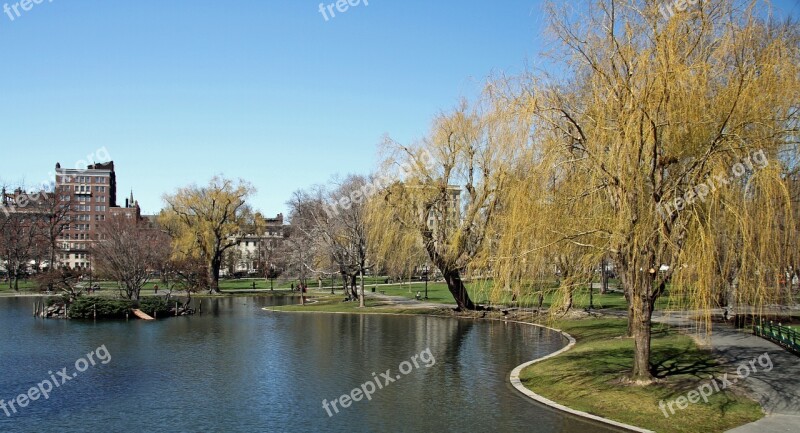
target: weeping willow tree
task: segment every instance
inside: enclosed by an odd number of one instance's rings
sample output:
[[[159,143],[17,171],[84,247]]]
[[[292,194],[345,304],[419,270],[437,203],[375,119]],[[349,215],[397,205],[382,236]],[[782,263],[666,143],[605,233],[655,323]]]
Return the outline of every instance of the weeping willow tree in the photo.
[[[702,1],[666,19],[659,11],[660,1],[646,0],[581,1],[574,7],[585,15],[549,7],[552,30],[561,47],[555,62],[563,61],[559,78],[534,73],[502,88],[494,97],[515,111],[512,123],[530,130],[525,157],[514,172],[520,177],[506,187],[491,230],[496,235],[483,254],[499,285],[525,288],[525,283],[555,269],[561,256],[573,257],[570,276],[559,284],[559,292],[574,290],[574,281],[589,281],[602,256],[612,258],[628,301],[630,327],[635,349],[631,380],[636,383],[650,383],[651,323],[655,302],[669,287],[693,306],[706,311],[714,305],[726,280],[738,302],[757,308],[775,297],[777,273],[787,265],[786,247],[791,225],[779,154],[796,135],[800,82],[798,43],[791,26],[764,22],[755,14],[762,2]],[[761,154],[769,163],[765,168],[752,163]]]
[[[516,160],[512,178],[503,192],[501,206],[489,228],[493,242],[487,243],[473,266],[489,269],[496,276],[490,299],[499,300],[504,298],[504,291],[513,291],[513,299],[526,300],[542,308],[545,298],[550,298],[551,313],[566,313],[572,307],[576,290],[592,283],[593,273],[602,259],[606,241],[604,227],[608,222],[607,207],[598,202],[589,202],[583,199],[585,192],[583,181],[585,170],[577,160],[573,166],[558,165],[547,171],[543,165],[551,162],[547,158],[532,167],[531,162],[543,156],[537,156],[534,149],[529,148],[526,155]]]
[[[239,236],[245,232],[247,228],[253,226],[253,214],[247,202],[248,198],[255,193],[255,187],[242,180],[235,181],[219,177],[213,177],[206,186],[193,185],[179,189],[173,194],[165,194],[163,198],[167,206],[158,215],[158,223],[171,235],[174,252],[172,257],[176,260],[199,259],[207,264],[210,291],[218,293],[220,274],[226,252],[239,245]]]
[[[383,171],[388,172],[394,166],[402,167],[397,180],[381,190],[368,203],[367,224],[371,248],[383,263],[395,262],[396,267],[409,258],[419,256],[420,248],[426,255],[428,261],[440,271],[459,310],[473,310],[482,308],[473,302],[464,283],[464,275],[487,240],[487,228],[498,207],[500,193],[508,178],[509,147],[500,145],[500,141],[519,141],[519,136],[513,136],[518,130],[508,127],[503,118],[489,106],[478,104],[474,107],[463,104],[452,113],[439,116],[435,121],[430,135],[417,146],[406,147],[388,139],[389,155],[384,163]]]
[[[686,245],[680,253],[674,275],[671,302],[680,308],[691,308],[705,314],[706,323],[710,323],[712,308],[725,307],[733,314],[740,313],[762,315],[764,306],[791,303],[791,279],[790,272],[796,234],[796,225],[793,218],[790,191],[784,179],[785,167],[776,156],[771,163],[745,173],[728,187],[711,196],[705,206],[698,206],[693,209],[694,217],[689,222]],[[709,259],[697,261],[696,256]]]

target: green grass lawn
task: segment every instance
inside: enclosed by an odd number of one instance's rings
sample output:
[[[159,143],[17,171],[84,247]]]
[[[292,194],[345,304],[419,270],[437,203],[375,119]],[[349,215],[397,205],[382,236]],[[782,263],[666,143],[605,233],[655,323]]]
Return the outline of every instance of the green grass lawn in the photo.
[[[343,297],[339,294],[334,295],[326,294],[311,294],[307,297],[308,303],[304,306],[299,304],[299,296],[296,304],[274,307],[270,308],[277,311],[298,312],[350,313],[363,314],[436,314],[441,311],[438,310],[408,308],[400,306],[389,307],[390,303],[376,299],[366,299],[365,303],[366,308],[360,308],[358,302],[343,302]]]
[[[467,282],[467,288],[474,302],[485,305],[511,305],[529,308],[538,306],[538,298],[534,295],[520,297],[517,303],[512,303],[512,294],[502,292],[498,302],[490,302],[492,295],[491,281]],[[404,297],[413,300],[419,291],[424,298],[425,290],[425,282],[384,284],[385,277],[366,277],[365,282],[365,292],[372,292],[373,287],[378,292],[383,292],[387,295]],[[270,281],[262,279],[222,279],[219,288],[224,292],[229,292],[270,289]],[[627,304],[622,293],[612,292],[601,296],[595,288],[592,299],[592,303],[595,309],[611,308],[616,309],[624,309]],[[428,298],[430,302],[455,305],[455,301],[444,282],[428,282]],[[574,308],[579,309],[589,308],[590,300],[588,289],[577,290],[574,299]],[[99,294],[115,294],[118,289],[117,283],[106,281],[94,282],[101,287]],[[271,283],[274,290],[289,290],[293,284],[297,286],[297,280],[276,280]],[[144,286],[142,294],[147,295],[154,294],[154,285],[159,285],[160,290],[164,290],[164,284],[159,281],[151,281]],[[35,284],[31,281],[20,282],[21,291],[37,292]],[[668,297],[662,297],[657,304],[657,308],[664,309],[669,303]],[[545,298],[543,306],[547,309],[552,303],[554,295],[548,294]],[[317,292],[318,284],[316,280],[310,280],[309,285],[310,292]],[[323,279],[323,292],[329,292],[331,279]],[[337,280],[334,292],[341,294],[341,280]],[[0,286],[0,293],[11,293],[6,286]]]
[[[31,280],[19,280],[19,288],[21,292],[37,291],[37,285]],[[15,292],[13,288],[9,288],[9,283],[6,281],[0,281],[0,293],[11,293]]]
[[[255,282],[255,289],[270,289],[271,282],[262,278],[256,279],[224,279],[220,280],[220,290],[252,290]],[[274,289],[290,289],[293,285],[297,287],[300,280],[285,280],[277,279],[271,283]],[[340,290],[341,284],[341,279],[322,278],[322,287],[330,287],[332,283]],[[372,285],[384,283],[386,277],[365,277],[365,287]],[[318,280],[314,279],[306,280],[310,290],[317,289],[319,286]]]
[[[468,291],[474,302],[484,305],[512,305],[529,308],[538,306],[538,299],[537,295],[523,296],[516,303],[512,303],[512,293],[502,293],[499,299],[491,303],[492,291],[491,286],[485,282],[467,283]],[[611,308],[616,309],[625,309],[627,304],[623,293],[613,292],[602,295],[595,288],[591,301],[595,309]],[[378,292],[384,291],[387,295],[406,297],[413,300],[418,290],[424,298],[425,288],[425,283],[414,283],[410,284],[398,284],[387,286],[376,286]],[[428,286],[428,297],[430,302],[456,305],[445,283],[439,282],[430,282]],[[590,304],[590,298],[588,289],[577,290],[573,300],[574,304],[573,308],[580,309],[588,308]],[[666,296],[657,302],[657,309],[665,309],[669,304],[669,300]],[[546,309],[552,304],[554,295],[549,294],[545,296],[543,305]],[[371,286],[366,286],[366,291],[371,291]]]
[[[539,302],[537,294],[522,295],[515,303],[510,292],[493,293],[491,280],[467,281],[467,288],[473,301],[479,304],[495,306],[513,306],[525,308],[537,307]],[[576,290],[573,299],[573,309],[586,309],[591,305],[596,309],[614,309],[625,310],[626,300],[621,292],[611,292],[600,296],[599,290],[594,289],[591,298],[587,288]],[[365,277],[365,290],[370,293],[374,287],[377,292],[384,292],[388,295],[404,297],[413,300],[419,291],[424,298],[425,290],[425,282],[385,284],[387,277],[379,276]],[[258,279],[224,279],[220,281],[220,289],[224,292],[244,292],[252,290],[268,290],[271,286],[275,290],[286,290],[298,285],[298,280],[276,280],[272,282],[258,277]],[[442,304],[455,305],[453,298],[444,282],[428,282],[428,301]],[[116,282],[100,281],[94,283],[100,286],[99,295],[114,296],[118,295],[118,286]],[[40,293],[33,280],[22,280],[20,284],[20,291],[24,293]],[[656,304],[657,311],[673,307],[677,304],[667,295],[661,297]],[[335,281],[335,292],[341,294],[341,279],[333,280],[328,278],[322,280],[323,292],[329,292],[331,283]],[[156,283],[163,291],[165,285],[156,279],[145,285],[142,292],[143,295],[153,295]],[[543,308],[552,306],[555,295],[547,294],[544,299]],[[6,285],[0,284],[0,294],[8,295],[15,292]],[[317,280],[313,279],[308,282],[311,292],[317,292],[318,284]]]
[[[705,384],[709,384],[712,376],[723,373],[709,352],[699,349],[691,338],[664,327],[653,329],[653,361],[657,366],[658,383],[647,386],[636,386],[624,384],[623,378],[630,373],[633,355],[633,341],[623,337],[626,330],[626,321],[613,318],[558,322],[556,326],[575,337],[578,343],[572,350],[552,359],[534,365],[524,370],[521,376],[524,385],[540,395],[571,408],[659,432],[723,432],[740,425],[758,420],[763,416],[760,405],[726,390],[711,396],[707,404],[701,401],[666,417],[658,405],[661,400],[667,403],[690,392]]]

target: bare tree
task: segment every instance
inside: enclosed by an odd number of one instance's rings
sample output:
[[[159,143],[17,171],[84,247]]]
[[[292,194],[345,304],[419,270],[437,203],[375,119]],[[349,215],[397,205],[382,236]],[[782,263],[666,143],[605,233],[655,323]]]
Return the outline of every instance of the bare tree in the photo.
[[[99,274],[119,282],[127,298],[133,300],[138,300],[142,288],[150,279],[154,272],[160,269],[163,263],[169,259],[170,249],[170,239],[164,232],[150,227],[142,221],[125,215],[116,215],[109,218],[98,229],[99,240],[94,243],[90,249],[91,254],[94,259],[94,264]]]
[[[313,215],[314,223],[319,234],[318,239],[322,244],[320,252],[331,261],[331,268],[336,268],[351,289],[350,298],[359,299],[360,307],[365,307],[364,277],[374,266],[369,260],[368,237],[366,222],[366,204],[368,191],[373,187],[368,179],[362,176],[350,175],[340,182],[335,180],[332,191],[321,190],[318,196],[318,202],[322,202],[322,206],[315,206]],[[355,290],[357,284],[360,290]]]
[[[2,231],[0,235],[0,256],[6,260],[6,267],[9,274],[9,288],[19,291],[19,278],[29,272],[29,262],[36,256],[38,233],[43,217],[34,207],[26,207],[17,209],[8,215],[0,215]]]
[[[84,289],[81,283],[85,275],[85,271],[79,268],[73,269],[66,267],[62,267],[57,269],[48,270],[36,276],[36,280],[40,287],[46,287],[51,291],[58,292],[67,298],[69,303],[73,302],[84,293]]]
[[[288,235],[285,240],[283,250],[286,267],[286,271],[295,276],[299,279],[301,287],[306,288],[309,277],[320,274],[325,267],[327,255],[322,250],[323,243],[321,239],[325,235],[324,228],[319,222],[318,217],[322,211],[322,203],[319,193],[313,194],[303,191],[296,191],[288,203],[290,209]],[[301,290],[301,303],[305,302]]]
[[[61,250],[59,242],[64,232],[67,228],[69,224],[70,201],[65,199],[58,191],[53,191],[46,196],[42,201],[43,211],[46,217],[45,223],[41,228],[41,235],[47,247],[48,269],[52,270],[58,267],[57,264],[61,261],[57,258]]]
[[[281,276],[285,267],[284,252],[285,248],[284,243],[284,238],[278,239],[268,237],[265,233],[265,223],[257,219],[256,226],[256,233],[262,235],[257,245],[255,259],[263,273],[266,281],[273,281]]]
[[[167,284],[168,298],[171,296],[173,290],[176,289],[184,291],[187,297],[186,306],[191,300],[191,294],[206,290],[210,287],[210,283],[205,263],[198,258],[190,256],[183,256],[180,258],[173,258],[164,262],[167,264],[162,272]]]

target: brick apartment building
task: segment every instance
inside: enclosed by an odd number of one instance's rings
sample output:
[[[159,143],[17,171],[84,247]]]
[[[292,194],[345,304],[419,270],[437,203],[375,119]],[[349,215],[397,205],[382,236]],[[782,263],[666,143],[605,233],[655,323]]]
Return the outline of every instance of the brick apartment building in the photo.
[[[56,163],[56,183],[54,192],[61,203],[68,203],[70,207],[62,235],[60,258],[61,263],[72,268],[91,268],[91,260],[89,249],[92,242],[98,239],[97,228],[112,215],[126,215],[130,218],[141,218],[141,212],[137,201],[133,200],[133,193],[125,201],[124,206],[118,206],[116,176],[114,162],[110,162],[91,165],[84,170],[62,168],[60,164]]]
[[[117,206],[117,187],[113,162],[90,165],[84,170],[62,168],[57,162],[54,190],[31,193],[19,188],[9,193],[4,189],[0,197],[0,217],[12,218],[18,227],[15,232],[11,231],[3,234],[13,237],[17,245],[27,242],[24,246],[26,258],[24,268],[50,268],[49,257],[50,248],[47,240],[43,238],[49,224],[61,224],[61,233],[56,243],[55,266],[68,266],[72,268],[91,268],[89,249],[92,242],[98,240],[98,227],[112,215],[127,215],[131,218],[141,218],[140,209],[132,194],[125,202],[124,206]],[[0,270],[4,269],[6,264],[0,262]],[[19,239],[21,235],[32,239]]]

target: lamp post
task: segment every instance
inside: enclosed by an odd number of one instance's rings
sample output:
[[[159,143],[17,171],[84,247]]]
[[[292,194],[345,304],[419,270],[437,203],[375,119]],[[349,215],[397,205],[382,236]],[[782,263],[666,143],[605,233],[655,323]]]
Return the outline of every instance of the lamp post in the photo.
[[[425,265],[423,269],[424,272],[423,277],[424,275],[425,285],[425,295],[424,299],[428,301],[428,287],[429,273],[429,269],[428,265]]]

